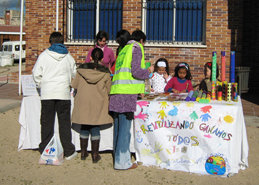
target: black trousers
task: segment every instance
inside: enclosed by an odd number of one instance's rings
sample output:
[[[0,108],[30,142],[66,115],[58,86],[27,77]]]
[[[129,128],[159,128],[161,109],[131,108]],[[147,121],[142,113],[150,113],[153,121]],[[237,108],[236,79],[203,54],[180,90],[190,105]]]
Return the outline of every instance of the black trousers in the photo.
[[[41,121],[40,119],[41,125],[41,142],[39,145],[39,150],[41,154],[53,136],[54,132],[55,116],[57,112],[57,114],[59,126],[59,130],[60,140],[64,150],[64,156],[66,157],[72,155],[75,151],[75,147],[73,143],[72,145],[71,138],[71,101],[69,100],[41,100]]]

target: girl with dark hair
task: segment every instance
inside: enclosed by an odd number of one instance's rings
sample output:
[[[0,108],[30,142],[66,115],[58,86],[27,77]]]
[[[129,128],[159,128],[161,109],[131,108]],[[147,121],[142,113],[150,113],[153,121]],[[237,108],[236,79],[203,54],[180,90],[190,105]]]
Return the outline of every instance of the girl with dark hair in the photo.
[[[135,30],[132,34],[131,39],[141,43],[143,46],[146,41],[146,36],[143,31],[136,29],[138,30]]]
[[[72,122],[77,124],[81,124],[80,138],[81,154],[81,160],[85,160],[88,155],[87,151],[89,135],[91,135],[92,159],[93,163],[97,163],[101,158],[99,154],[100,132],[100,125],[112,123],[113,121],[112,117],[108,113],[109,97],[108,97],[110,90],[111,82],[109,69],[104,66],[100,65],[103,58],[103,53],[101,49],[95,47],[91,54],[91,59],[95,62],[91,63],[85,63],[79,66],[75,79],[72,82],[72,86],[77,92],[74,99],[74,107],[72,115]]]
[[[130,33],[126,30],[119,30],[121,31],[117,32],[116,37],[116,41],[119,45],[117,49],[116,56],[118,56],[119,52],[127,43],[129,41],[131,37]]]
[[[154,70],[154,74],[152,78],[150,79],[151,91],[152,92],[159,93],[163,93],[166,85],[171,78],[171,76],[169,74],[169,68],[168,61],[164,58],[159,58],[155,63]]]
[[[204,75],[205,77],[201,82],[199,86],[199,90],[202,90],[207,92],[211,92],[212,84],[211,86],[212,82],[212,62],[207,62],[204,66]],[[219,71],[218,66],[217,64],[216,77],[217,79],[219,75]]]
[[[130,33],[126,30],[121,30],[117,32],[116,37],[116,41],[119,45],[116,51],[116,59],[119,53],[122,49],[127,43],[130,39],[131,37]],[[115,63],[117,62],[114,62],[111,67],[110,69],[112,74],[114,74],[115,68]]]
[[[191,81],[192,77],[190,72],[190,68],[188,64],[186,63],[180,63],[176,66],[174,76],[167,84],[164,90],[165,92],[182,93],[191,92],[189,91],[193,90],[193,89]]]
[[[95,47],[89,50],[86,60],[84,61],[87,63],[89,63],[91,60],[91,54],[94,48],[96,48],[100,48],[103,52],[104,57],[103,58],[102,62],[100,64],[108,68],[110,68],[113,64],[115,61],[114,53],[112,49],[107,46],[107,43],[109,39],[108,33],[104,31],[99,31],[96,36],[95,41]]]

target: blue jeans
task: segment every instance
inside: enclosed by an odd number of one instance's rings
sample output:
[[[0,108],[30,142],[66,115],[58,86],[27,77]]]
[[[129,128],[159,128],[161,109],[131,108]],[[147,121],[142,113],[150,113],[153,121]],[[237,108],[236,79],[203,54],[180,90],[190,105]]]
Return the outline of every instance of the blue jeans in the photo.
[[[114,168],[119,170],[126,169],[130,168],[132,166],[130,148],[130,141],[131,135],[130,131],[131,125],[131,120],[126,119],[126,115],[122,113],[118,113],[118,117],[117,115],[114,119],[114,134],[113,139],[114,159]]]
[[[89,138],[89,134],[91,134],[91,138],[92,142],[94,140],[100,140],[100,128],[99,126],[91,125],[82,125],[81,127],[80,134],[80,138],[84,139],[88,139]]]

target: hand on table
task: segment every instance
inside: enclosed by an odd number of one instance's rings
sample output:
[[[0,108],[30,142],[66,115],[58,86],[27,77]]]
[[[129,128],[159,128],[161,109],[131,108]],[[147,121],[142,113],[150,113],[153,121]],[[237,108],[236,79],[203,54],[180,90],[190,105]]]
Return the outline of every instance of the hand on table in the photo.
[[[181,92],[175,89],[172,89],[172,92],[177,94]]]

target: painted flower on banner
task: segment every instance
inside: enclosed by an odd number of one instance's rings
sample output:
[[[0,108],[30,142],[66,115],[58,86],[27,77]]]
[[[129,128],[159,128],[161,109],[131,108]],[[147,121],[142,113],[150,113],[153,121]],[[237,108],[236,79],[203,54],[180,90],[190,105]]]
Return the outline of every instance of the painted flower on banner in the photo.
[[[224,175],[226,171],[226,164],[224,159],[220,156],[210,156],[207,160],[206,159],[205,168],[208,173],[212,175]]]

